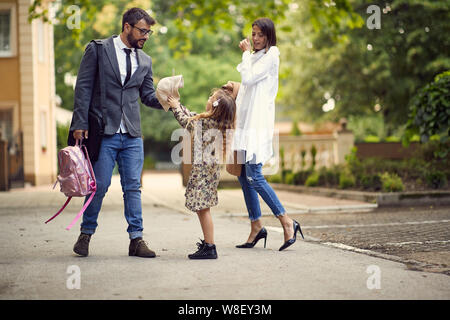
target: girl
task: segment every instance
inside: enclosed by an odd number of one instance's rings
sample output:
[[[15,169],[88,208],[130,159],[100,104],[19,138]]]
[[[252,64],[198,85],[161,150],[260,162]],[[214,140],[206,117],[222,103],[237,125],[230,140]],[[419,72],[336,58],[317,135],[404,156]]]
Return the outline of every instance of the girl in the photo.
[[[204,151],[210,148],[215,139],[205,137],[215,130],[219,130],[224,138],[226,130],[234,128],[235,114],[236,107],[234,99],[224,89],[215,89],[208,99],[205,112],[198,114],[190,111],[180,104],[178,100],[172,97],[168,97],[168,102],[175,117],[182,127],[186,128],[190,133],[195,135],[192,154],[194,159],[191,170],[185,193],[186,201],[185,205],[188,209],[197,213],[200,222],[204,237],[201,243],[197,243],[198,251],[187,256],[191,259],[217,259],[217,253],[214,241],[214,229],[211,215],[210,208],[218,204],[217,187],[219,182],[220,162],[215,153],[215,148],[210,154],[206,155]],[[197,144],[201,141],[201,149]]]
[[[251,224],[251,230],[246,243],[236,246],[240,248],[251,248],[261,239],[267,240],[267,232],[260,222],[261,213],[258,197],[258,193],[271,209],[273,213],[279,220],[284,230],[284,244],[278,249],[281,251],[293,244],[296,240],[297,230],[303,236],[299,223],[288,216],[274,191],[267,182],[261,171],[262,165],[273,155],[272,144],[275,116],[275,100],[278,88],[279,51],[276,45],[276,34],[273,22],[267,18],[260,18],[253,22],[252,27],[253,53],[252,47],[248,39],[241,40],[239,47],[243,52],[242,61],[237,68],[241,75],[241,84],[236,101],[237,110],[236,119],[236,129],[233,140],[232,149],[244,154],[245,161],[241,174],[238,178],[241,185]]]

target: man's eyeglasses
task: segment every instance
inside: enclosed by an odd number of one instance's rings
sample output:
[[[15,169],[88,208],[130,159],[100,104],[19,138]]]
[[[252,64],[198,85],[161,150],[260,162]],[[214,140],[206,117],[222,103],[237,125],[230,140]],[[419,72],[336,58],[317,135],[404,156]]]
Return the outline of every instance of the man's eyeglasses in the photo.
[[[147,29],[143,29],[135,26],[131,24],[129,25],[139,30],[142,37],[143,36],[144,36],[148,34],[149,36],[152,35],[153,31],[153,30],[148,29],[147,31]]]

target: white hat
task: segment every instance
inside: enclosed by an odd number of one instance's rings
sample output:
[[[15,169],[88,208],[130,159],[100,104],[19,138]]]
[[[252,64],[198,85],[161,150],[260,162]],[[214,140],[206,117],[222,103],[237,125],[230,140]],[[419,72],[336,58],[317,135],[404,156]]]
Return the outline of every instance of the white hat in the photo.
[[[184,81],[182,75],[175,75],[177,76],[166,77],[161,79],[158,83],[156,91],[156,96],[166,112],[169,110],[170,106],[167,100],[169,96],[179,99],[180,97],[178,89],[184,87]]]

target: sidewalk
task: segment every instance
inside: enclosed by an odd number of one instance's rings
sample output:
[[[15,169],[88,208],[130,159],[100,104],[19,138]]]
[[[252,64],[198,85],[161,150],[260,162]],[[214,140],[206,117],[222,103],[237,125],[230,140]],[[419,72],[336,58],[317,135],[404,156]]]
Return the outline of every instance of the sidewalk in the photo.
[[[291,214],[313,213],[321,213],[345,211],[370,211],[376,208],[376,204],[361,201],[335,198],[287,191],[277,190],[276,192],[287,212]],[[177,172],[169,174],[161,174],[155,173],[144,175],[143,183],[145,190],[151,192],[143,194],[144,201],[155,202],[181,212],[190,214],[190,211],[184,207],[185,200],[181,177]],[[219,204],[211,210],[215,215],[236,216],[248,217],[248,215],[241,189],[219,189]],[[261,201],[262,216],[272,216],[272,212],[265,202]]]
[[[0,194],[0,299],[258,299],[450,299],[450,278],[442,274],[408,271],[404,264],[362,254],[321,245],[310,240],[306,233],[306,241],[300,239],[291,247],[281,253],[277,250],[283,242],[283,234],[270,229],[266,249],[259,243],[256,248],[249,250],[236,249],[235,245],[245,241],[249,230],[248,221],[232,217],[245,214],[245,205],[239,190],[226,189],[219,191],[220,205],[212,209],[215,226],[215,238],[219,256],[218,260],[194,261],[187,259],[187,254],[196,250],[195,243],[202,234],[196,215],[184,210],[184,189],[181,184],[181,175],[151,173],[144,175],[142,195],[144,218],[144,238],[158,255],[155,259],[145,259],[127,256],[129,240],[123,215],[122,195],[118,175],[114,177],[99,218],[99,228],[91,241],[89,258],[81,258],[72,253],[72,248],[79,232],[76,226],[70,232],[64,229],[81,207],[82,199],[75,199],[58,218],[45,226],[44,222],[65,202],[65,197],[50,186],[22,189]],[[360,205],[364,203],[280,192],[279,195],[287,210],[303,210],[316,207]],[[68,289],[67,283],[72,277],[70,266],[76,266],[80,272],[80,289]],[[262,209],[269,214],[269,209],[262,204]]]

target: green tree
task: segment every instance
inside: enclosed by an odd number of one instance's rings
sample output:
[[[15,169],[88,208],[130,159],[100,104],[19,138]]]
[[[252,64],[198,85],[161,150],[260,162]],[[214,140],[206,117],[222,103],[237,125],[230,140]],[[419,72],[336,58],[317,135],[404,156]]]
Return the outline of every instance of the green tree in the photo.
[[[57,10],[54,28],[54,35],[56,76],[56,93],[62,98],[62,107],[69,110],[73,110],[73,84],[64,80],[75,77],[86,45],[91,39],[108,37],[113,34],[119,34],[121,30],[121,22],[122,14],[128,7],[137,6],[148,8],[151,3],[158,10],[163,10],[162,14],[155,13],[158,23],[155,27],[155,35],[149,38],[143,50],[152,57],[155,86],[162,77],[170,76],[174,73],[184,75],[185,87],[180,90],[182,103],[197,112],[204,110],[205,104],[212,88],[220,86],[230,80],[240,81],[236,66],[240,58],[240,52],[230,44],[238,42],[240,36],[234,32],[225,30],[220,30],[216,32],[209,32],[207,27],[203,27],[205,33],[200,36],[196,33],[189,34],[192,52],[188,55],[180,55],[175,59],[177,51],[168,45],[172,39],[176,38],[179,31],[175,26],[174,15],[170,10],[166,10],[166,1],[135,1],[116,0],[94,2],[80,1],[81,15],[81,29],[70,29],[66,27],[68,5],[74,3],[70,1],[61,1],[61,5]],[[171,132],[179,126],[171,112],[167,113],[142,106],[141,113],[143,133],[144,137],[157,141],[165,142],[170,141]]]
[[[433,82],[427,85],[419,91],[412,101],[410,108],[410,112],[404,139],[406,145],[415,134],[419,135],[422,143],[428,142],[433,135],[438,135],[442,145],[449,141],[450,133],[450,70],[436,76]],[[437,152],[441,158],[447,156],[448,148],[439,148]]]
[[[55,22],[55,45],[56,87],[57,94],[62,98],[62,106],[70,111],[73,107],[73,88],[71,83],[64,81],[76,75],[85,46],[91,39],[108,37],[113,33],[120,33],[122,13],[128,8],[136,6],[152,11],[158,22],[154,28],[157,32],[149,40],[144,48],[145,52],[152,56],[155,85],[161,77],[182,73],[185,79],[185,88],[181,89],[182,103],[197,111],[202,111],[211,88],[219,86],[229,80],[239,80],[239,75],[235,68],[240,60],[241,53],[238,47],[239,40],[249,35],[252,21],[258,17],[267,16],[272,18],[280,29],[289,32],[296,23],[281,25],[288,12],[298,6],[296,1],[283,0],[277,1],[223,0],[199,1],[177,0],[138,0],[128,1],[122,0],[100,1],[84,0],[60,0]],[[339,29],[350,27],[358,21],[357,16],[353,11],[349,0],[341,0],[331,1],[328,7],[318,0],[307,0],[306,4],[316,31],[322,28],[329,30],[332,38],[339,34]],[[166,141],[171,130],[177,124],[170,114],[141,107],[144,132],[144,136],[160,141]],[[66,25],[71,13],[67,11],[68,5],[77,4],[81,10],[80,29],[69,29]],[[46,18],[48,11],[41,10],[42,0],[34,0],[30,8],[30,20],[37,18]]]
[[[448,36],[450,29],[449,21],[450,13],[448,1],[415,1],[397,0],[387,3],[379,1],[372,2],[381,9],[381,29],[368,29],[363,21],[370,16],[366,12],[368,4],[361,0],[355,0],[350,2],[354,11],[362,18],[354,23],[342,24],[342,28],[318,28],[313,25],[314,18],[303,2],[299,1],[299,9],[288,15],[284,23],[292,27],[292,31],[280,34],[282,59],[282,82],[279,99],[285,113],[293,116],[298,115],[311,121],[319,119],[328,119],[336,121],[341,117],[348,117],[352,115],[358,117],[372,117],[381,112],[386,126],[386,135],[391,135],[400,125],[404,125],[409,103],[415,93],[436,75],[450,67],[450,40]],[[321,107],[331,98],[335,100],[335,108],[325,113]]]

